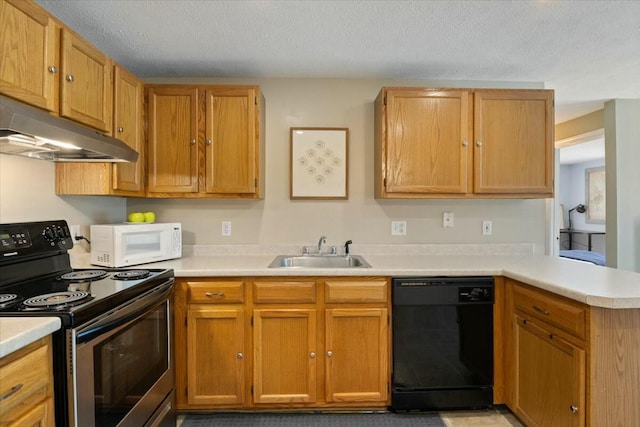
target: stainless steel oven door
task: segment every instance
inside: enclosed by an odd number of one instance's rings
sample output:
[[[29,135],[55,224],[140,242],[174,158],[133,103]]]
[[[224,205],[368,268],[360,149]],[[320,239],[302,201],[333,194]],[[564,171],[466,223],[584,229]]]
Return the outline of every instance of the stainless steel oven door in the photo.
[[[173,279],[155,288],[131,302],[84,326],[69,331],[68,342],[73,350],[68,354],[69,406],[71,425],[80,427],[107,426],[143,426],[147,424],[162,405],[166,405],[166,398],[173,395],[175,381],[172,354],[172,311]]]

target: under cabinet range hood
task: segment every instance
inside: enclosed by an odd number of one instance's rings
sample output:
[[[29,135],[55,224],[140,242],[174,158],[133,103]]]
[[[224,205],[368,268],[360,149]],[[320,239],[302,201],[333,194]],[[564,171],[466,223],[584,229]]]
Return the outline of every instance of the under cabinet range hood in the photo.
[[[0,95],[0,153],[11,154],[52,161],[67,162],[135,162],[138,157],[138,153],[121,140],[105,135],[97,131],[74,122],[51,115],[44,111]]]

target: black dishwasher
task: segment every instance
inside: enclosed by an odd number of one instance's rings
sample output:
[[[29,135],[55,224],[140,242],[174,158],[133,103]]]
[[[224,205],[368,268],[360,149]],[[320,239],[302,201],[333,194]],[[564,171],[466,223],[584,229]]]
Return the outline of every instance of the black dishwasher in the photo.
[[[430,277],[426,278],[394,278],[392,294],[393,367],[392,380],[392,411],[420,410],[425,411],[489,407],[493,402],[493,319],[494,285],[492,277]]]

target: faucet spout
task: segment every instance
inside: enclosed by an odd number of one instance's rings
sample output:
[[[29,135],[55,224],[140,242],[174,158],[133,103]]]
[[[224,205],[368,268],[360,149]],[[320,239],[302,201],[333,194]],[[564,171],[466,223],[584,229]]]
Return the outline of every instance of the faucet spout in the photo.
[[[321,236],[318,242],[318,254],[321,254],[322,252],[322,244],[325,243],[326,243],[326,236]]]

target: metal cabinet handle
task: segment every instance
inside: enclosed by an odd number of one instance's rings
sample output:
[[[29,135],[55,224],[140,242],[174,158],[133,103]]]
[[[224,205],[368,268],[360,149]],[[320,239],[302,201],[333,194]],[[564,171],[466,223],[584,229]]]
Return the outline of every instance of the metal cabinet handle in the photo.
[[[191,145],[195,145],[196,143],[196,139],[191,139],[190,142]]]
[[[124,131],[124,128],[122,127],[118,127],[117,130],[120,134],[121,133]]]
[[[56,66],[55,65],[51,65],[53,66],[48,67],[48,71],[53,74],[57,73],[57,71],[58,71]]]
[[[465,147],[469,146],[468,145],[468,140],[467,142],[466,140],[462,142],[462,146]]]
[[[205,294],[207,297],[220,296],[224,296],[224,292],[205,292]]]
[[[327,354],[328,357],[332,357],[333,354],[332,351],[328,351]]]
[[[550,312],[546,310],[535,305],[533,305],[533,308],[537,311],[543,314],[548,315],[550,314]]]
[[[316,354],[313,352],[312,351],[309,355],[309,357],[313,359],[314,357],[315,359]]]
[[[72,75],[68,75],[67,74],[66,79],[69,82],[73,82],[74,80],[74,76]]]
[[[242,359],[244,357],[243,353],[239,352],[239,354],[238,352],[236,356],[237,358],[238,359]]]
[[[578,407],[574,405],[570,405],[570,411],[573,413],[577,413],[578,411]]]
[[[481,142],[483,141],[476,141],[476,145],[477,147],[481,147],[483,143]]]
[[[23,385],[24,384],[20,383],[11,388],[7,393],[1,396],[0,397],[0,401],[3,401],[7,399],[20,390],[23,386]]]
[[[206,144],[208,145],[212,145],[212,140],[210,139],[206,139]]]

